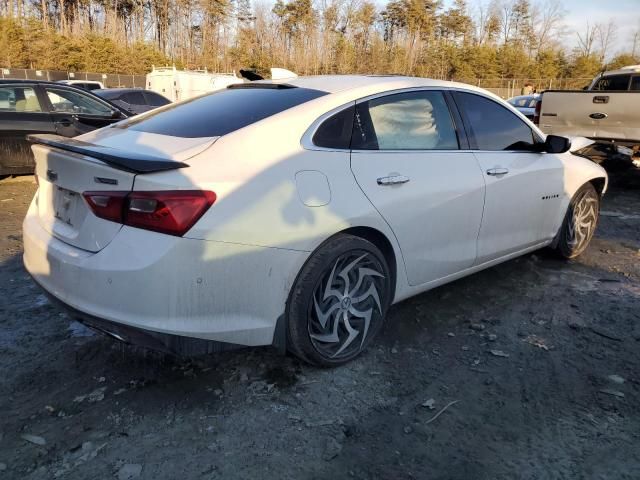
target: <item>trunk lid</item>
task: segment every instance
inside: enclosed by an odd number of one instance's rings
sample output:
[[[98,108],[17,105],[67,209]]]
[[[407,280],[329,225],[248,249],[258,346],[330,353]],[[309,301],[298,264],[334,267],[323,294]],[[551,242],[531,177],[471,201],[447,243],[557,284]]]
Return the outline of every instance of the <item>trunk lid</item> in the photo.
[[[147,137],[142,144],[140,136],[120,135],[108,135],[101,137],[89,134],[71,139],[54,135],[33,135],[29,137],[36,162],[35,172],[39,186],[35,197],[40,225],[54,237],[68,244],[90,252],[98,252],[110,243],[122,228],[121,224],[100,218],[94,215],[82,194],[88,191],[111,191],[132,192],[136,175],[145,174],[187,167],[188,165],[177,160],[189,158],[212,144],[216,138],[189,139],[188,143],[172,137],[159,135],[162,139],[155,138],[155,152],[151,146],[152,140]],[[162,156],[158,153],[164,145],[169,145],[167,153]]]
[[[92,190],[103,191],[131,191],[136,174],[114,168],[94,158],[68,151],[64,151],[45,145],[36,144],[32,147],[36,162],[35,174],[38,180],[38,189],[36,197],[38,215],[41,226],[54,237],[76,247],[93,252],[97,252],[106,246],[122,228],[121,224],[100,219],[93,214],[82,196],[83,192]]]

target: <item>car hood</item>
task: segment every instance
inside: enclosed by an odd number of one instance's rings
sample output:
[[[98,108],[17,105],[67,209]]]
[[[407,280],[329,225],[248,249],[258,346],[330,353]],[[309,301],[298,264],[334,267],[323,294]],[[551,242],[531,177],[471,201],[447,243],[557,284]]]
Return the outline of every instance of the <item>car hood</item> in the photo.
[[[570,151],[575,152],[595,143],[594,141],[585,137],[577,136],[569,137],[571,144]]]

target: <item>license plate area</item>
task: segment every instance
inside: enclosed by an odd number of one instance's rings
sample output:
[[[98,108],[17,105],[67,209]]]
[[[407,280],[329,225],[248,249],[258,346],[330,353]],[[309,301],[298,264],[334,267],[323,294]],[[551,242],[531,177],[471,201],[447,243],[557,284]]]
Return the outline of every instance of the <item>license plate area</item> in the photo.
[[[76,211],[80,200],[80,195],[76,192],[56,186],[55,188],[54,207],[54,214],[55,218],[68,225],[73,227],[76,215]]]

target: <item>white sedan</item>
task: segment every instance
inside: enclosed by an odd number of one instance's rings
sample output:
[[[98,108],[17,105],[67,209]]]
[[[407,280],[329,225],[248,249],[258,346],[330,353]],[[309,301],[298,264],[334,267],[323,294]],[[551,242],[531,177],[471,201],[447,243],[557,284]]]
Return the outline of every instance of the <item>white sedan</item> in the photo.
[[[120,339],[174,352],[275,344],[316,365],[331,366],[350,361],[364,350],[382,326],[390,305],[419,293],[548,245],[568,259],[585,251],[597,225],[600,201],[608,183],[604,169],[572,152],[569,139],[545,135],[510,105],[484,90],[451,82],[393,76],[323,76],[235,85],[221,91],[162,108],[73,139],[44,135],[32,137],[39,187],[24,221],[24,264],[37,283],[85,323]]]

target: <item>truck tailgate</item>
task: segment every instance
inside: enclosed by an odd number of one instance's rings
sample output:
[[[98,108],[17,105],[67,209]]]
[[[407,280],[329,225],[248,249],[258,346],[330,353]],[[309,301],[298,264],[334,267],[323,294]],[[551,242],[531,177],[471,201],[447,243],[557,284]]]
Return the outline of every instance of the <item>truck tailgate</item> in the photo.
[[[552,90],[543,92],[540,116],[540,127],[544,133],[568,136],[580,136],[599,139],[629,141],[640,140],[640,91],[558,91]]]

